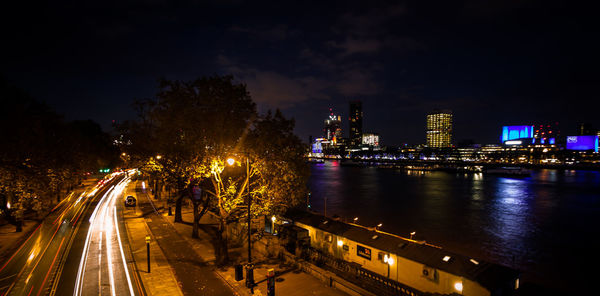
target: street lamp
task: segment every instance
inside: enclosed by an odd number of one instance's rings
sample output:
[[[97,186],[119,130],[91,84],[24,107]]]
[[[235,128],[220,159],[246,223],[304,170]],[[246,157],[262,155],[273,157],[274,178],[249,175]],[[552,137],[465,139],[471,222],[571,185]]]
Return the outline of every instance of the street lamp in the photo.
[[[387,267],[387,276],[389,279],[390,275],[390,266],[393,265],[394,261],[394,259],[390,256],[392,255],[385,254],[384,257],[384,263],[386,263]]]
[[[414,231],[410,233],[410,239],[412,240],[414,235],[417,233]]]
[[[271,218],[272,223],[271,232],[273,234],[275,234],[274,223],[275,225],[276,217],[273,215]]]
[[[251,289],[251,293],[253,294],[253,287],[254,283],[253,274],[252,264],[251,249],[251,202],[252,200],[250,195],[249,186],[249,158],[246,152],[238,152],[240,153],[244,153],[246,157],[246,187],[248,198],[247,214],[248,232],[248,264],[246,278],[246,286]],[[235,162],[235,159],[233,157],[229,157],[226,161],[228,165],[232,166]]]
[[[356,224],[358,220],[358,217],[355,217],[353,220],[354,223]]]

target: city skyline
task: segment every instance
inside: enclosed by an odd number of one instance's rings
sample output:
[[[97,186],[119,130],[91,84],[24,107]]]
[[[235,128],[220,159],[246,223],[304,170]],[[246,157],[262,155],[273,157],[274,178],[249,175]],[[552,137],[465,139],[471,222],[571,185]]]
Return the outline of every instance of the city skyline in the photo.
[[[599,127],[597,91],[600,43],[593,37],[598,23],[592,8],[545,1],[496,1],[485,3],[474,1],[445,1],[366,4],[362,2],[298,3],[269,4],[210,2],[184,2],[177,5],[167,2],[125,2],[116,6],[98,7],[88,2],[61,8],[53,4],[30,7],[17,3],[8,3],[11,14],[2,20],[6,46],[0,49],[4,61],[0,75],[56,109],[70,119],[93,119],[109,130],[114,119],[118,122],[136,117],[130,106],[133,100],[154,97],[160,78],[187,80],[211,74],[232,74],[238,81],[246,83],[260,110],[280,108],[285,115],[296,119],[296,133],[303,139],[321,129],[321,114],[332,106],[347,119],[347,101],[360,100],[372,116],[365,116],[364,130],[378,131],[386,144],[423,143],[423,117],[433,109],[452,109],[455,115],[455,140],[470,139],[484,143],[496,142],[498,126],[531,122],[560,122],[565,134],[575,134],[577,122],[587,122]]]

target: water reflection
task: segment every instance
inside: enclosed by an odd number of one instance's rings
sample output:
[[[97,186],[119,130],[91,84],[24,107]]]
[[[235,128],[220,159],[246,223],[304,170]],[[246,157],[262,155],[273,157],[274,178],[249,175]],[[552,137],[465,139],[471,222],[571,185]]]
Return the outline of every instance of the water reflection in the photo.
[[[515,179],[477,174],[455,174],[433,171],[406,171],[395,169],[361,168],[340,166],[338,161],[311,165],[312,173],[309,185],[312,192],[311,203],[313,210],[322,213],[326,196],[328,215],[336,214],[350,219],[358,215],[360,224],[371,226],[383,223],[383,230],[407,236],[412,230],[417,232],[417,239],[423,239],[458,252],[518,268],[528,277],[547,284],[562,287],[570,283],[578,283],[584,286],[589,277],[563,274],[562,270],[576,270],[582,258],[593,257],[599,244],[589,244],[590,227],[600,214],[600,172],[542,170],[533,172],[531,178]]]
[[[506,248],[513,253],[524,248],[523,243],[530,230],[528,225],[525,220],[529,210],[529,200],[531,193],[526,180],[503,178],[497,179],[497,193],[495,198],[490,206],[491,213],[492,231],[490,235],[497,236],[496,245],[502,248]]]

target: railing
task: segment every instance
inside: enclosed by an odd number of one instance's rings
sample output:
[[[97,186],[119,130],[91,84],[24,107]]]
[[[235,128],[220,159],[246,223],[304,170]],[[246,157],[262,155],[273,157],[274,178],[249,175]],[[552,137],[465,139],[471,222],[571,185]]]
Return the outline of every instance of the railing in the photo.
[[[378,295],[391,296],[401,295],[402,296],[423,296],[432,294],[422,292],[376,273],[362,268],[359,264],[342,260],[310,247],[304,250],[303,255],[304,259],[308,260],[319,267],[327,269],[333,272],[337,275],[361,287]]]

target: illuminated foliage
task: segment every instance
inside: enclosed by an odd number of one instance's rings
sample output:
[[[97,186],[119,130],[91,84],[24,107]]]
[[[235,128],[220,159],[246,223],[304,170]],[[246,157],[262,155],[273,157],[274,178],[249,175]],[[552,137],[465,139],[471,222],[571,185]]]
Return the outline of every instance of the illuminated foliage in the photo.
[[[176,189],[179,193],[176,204],[175,221],[181,221],[180,200],[186,197],[192,198],[192,187],[198,186],[203,190],[201,200],[194,200],[194,230],[193,235],[197,235],[198,222],[202,214],[209,211],[217,217],[219,224],[217,231],[217,264],[227,262],[227,226],[232,223],[245,223],[247,216],[248,195],[252,198],[251,214],[253,218],[263,215],[281,212],[290,207],[297,205],[305,199],[308,170],[303,157],[303,147],[298,137],[293,134],[294,121],[284,118],[279,111],[261,116],[257,113],[255,105],[243,84],[235,84],[230,76],[214,76],[185,82],[179,81],[162,81],[156,100],[140,102],[138,110],[143,110],[138,123],[129,123],[122,140],[128,150],[123,152],[139,151],[137,158],[141,160],[142,170],[149,175],[160,179]],[[226,160],[231,157],[237,159],[233,165],[229,165]],[[151,158],[155,155],[162,155],[161,159]],[[249,165],[245,165],[247,156]]]

